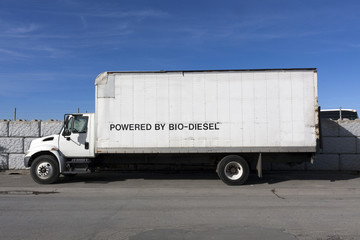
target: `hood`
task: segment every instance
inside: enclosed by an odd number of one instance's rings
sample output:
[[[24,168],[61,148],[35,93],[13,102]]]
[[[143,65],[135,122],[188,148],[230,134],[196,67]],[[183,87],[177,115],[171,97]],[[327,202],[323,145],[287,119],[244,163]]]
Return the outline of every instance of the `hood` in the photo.
[[[41,145],[50,145],[57,146],[58,144],[58,139],[59,135],[49,135],[51,136],[41,137],[43,138],[34,139],[31,143],[29,149],[30,151],[33,148],[35,148]]]

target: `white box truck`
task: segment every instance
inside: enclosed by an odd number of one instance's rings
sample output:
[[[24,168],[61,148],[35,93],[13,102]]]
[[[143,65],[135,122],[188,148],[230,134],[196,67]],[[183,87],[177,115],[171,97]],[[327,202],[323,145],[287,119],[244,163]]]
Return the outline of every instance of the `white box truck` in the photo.
[[[52,183],[57,180],[60,174],[76,173],[83,169],[92,169],[117,163],[138,163],[143,162],[149,164],[163,163],[165,159],[187,163],[191,163],[203,160],[213,163],[219,176],[226,184],[233,185],[243,184],[248,178],[250,167],[256,168],[260,178],[262,161],[280,161],[294,162],[310,160],[316,151],[319,137],[317,82],[317,70],[313,68],[300,69],[217,70],[203,71],[116,72],[104,72],[95,79],[95,113],[67,114],[60,134],[33,140],[24,160],[25,167],[31,167],[31,176],[37,183]]]

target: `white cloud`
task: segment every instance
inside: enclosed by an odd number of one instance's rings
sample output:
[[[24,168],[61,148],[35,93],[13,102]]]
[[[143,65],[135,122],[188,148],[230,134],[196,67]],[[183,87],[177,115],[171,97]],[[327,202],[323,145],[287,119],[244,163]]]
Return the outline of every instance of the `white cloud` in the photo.
[[[97,14],[92,15],[94,16],[105,17],[109,17],[114,18],[112,17],[119,18],[136,17],[140,18],[157,17],[163,17],[168,16],[168,13],[162,11],[154,10],[138,10],[136,11],[123,11],[109,12]]]
[[[3,53],[9,56],[14,57],[26,57],[26,55],[17,51],[15,51],[7,49],[0,49],[0,53]]]
[[[80,16],[80,19],[84,29],[88,28],[88,23],[85,17],[84,16]]]
[[[13,34],[24,34],[31,33],[39,29],[39,26],[36,24],[32,23],[27,25],[17,27],[13,27],[9,29],[8,28],[8,33]]]
[[[360,48],[360,43],[351,43],[347,44],[349,47],[354,48]]]

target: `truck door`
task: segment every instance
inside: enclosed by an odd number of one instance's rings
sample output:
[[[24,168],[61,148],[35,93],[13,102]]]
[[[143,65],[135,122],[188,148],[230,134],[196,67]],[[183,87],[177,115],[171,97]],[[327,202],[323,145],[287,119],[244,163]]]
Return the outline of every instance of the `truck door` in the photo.
[[[66,118],[64,129],[63,129],[62,136],[59,136],[59,149],[64,156],[69,157],[90,157],[91,153],[89,145],[90,139],[90,132],[88,127],[89,123],[89,117],[81,115],[71,115]]]

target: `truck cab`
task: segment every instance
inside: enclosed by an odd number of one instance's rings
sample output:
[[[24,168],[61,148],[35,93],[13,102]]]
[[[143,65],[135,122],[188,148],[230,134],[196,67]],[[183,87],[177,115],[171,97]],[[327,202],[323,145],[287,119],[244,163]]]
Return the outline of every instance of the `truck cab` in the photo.
[[[46,184],[55,182],[58,178],[60,174],[73,174],[77,172],[77,166],[81,166],[83,170],[87,170],[89,164],[95,156],[94,151],[94,137],[95,133],[94,128],[94,113],[88,113],[82,114],[78,113],[76,114],[65,114],[64,121],[64,125],[58,135],[53,135],[33,140],[25,156],[24,161],[25,167],[30,167],[31,175],[36,182]]]
[[[68,158],[85,157],[94,157],[94,140],[93,142],[94,133],[92,125],[93,125],[93,114],[70,114],[65,116],[64,126],[61,133],[61,137],[59,137],[59,148],[61,152],[64,156]]]

